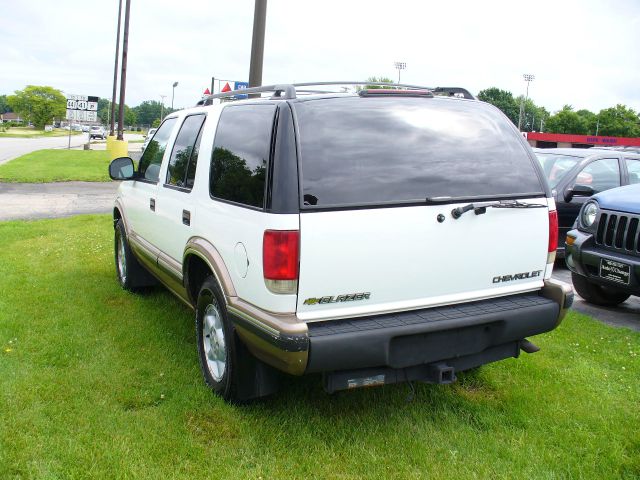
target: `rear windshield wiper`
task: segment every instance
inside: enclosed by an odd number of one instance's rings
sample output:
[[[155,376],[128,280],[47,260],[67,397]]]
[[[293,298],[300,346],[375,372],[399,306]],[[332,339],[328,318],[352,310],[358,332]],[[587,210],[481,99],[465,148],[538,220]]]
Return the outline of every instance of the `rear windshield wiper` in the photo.
[[[521,202],[517,200],[499,200],[501,201],[471,203],[462,207],[454,208],[451,212],[452,216],[456,219],[460,218],[466,212],[473,210],[476,215],[485,214],[487,208],[547,208],[547,205],[543,204]]]

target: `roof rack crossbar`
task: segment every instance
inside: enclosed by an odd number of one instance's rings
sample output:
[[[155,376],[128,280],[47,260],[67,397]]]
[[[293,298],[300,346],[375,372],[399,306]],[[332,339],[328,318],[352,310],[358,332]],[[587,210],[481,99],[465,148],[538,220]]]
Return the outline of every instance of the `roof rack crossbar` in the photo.
[[[253,87],[214,94],[204,96],[196,105],[211,105],[214,99],[234,97],[238,95],[243,95],[273,92],[272,99],[296,99],[296,87],[331,86],[345,85],[368,86],[374,86],[409,89],[424,90],[431,90],[435,95],[460,96],[467,99],[476,99],[468,90],[458,87],[438,87],[434,88],[416,85],[385,82],[365,81],[329,81],[327,82],[307,82],[291,84],[281,84]],[[297,89],[301,93],[337,93],[330,91]]]

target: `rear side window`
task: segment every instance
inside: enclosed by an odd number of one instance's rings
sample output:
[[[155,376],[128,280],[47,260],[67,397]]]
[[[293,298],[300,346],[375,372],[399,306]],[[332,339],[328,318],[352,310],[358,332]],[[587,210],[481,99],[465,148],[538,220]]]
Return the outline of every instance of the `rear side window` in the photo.
[[[601,192],[621,185],[619,165],[617,159],[611,158],[609,159],[602,159],[594,161],[583,168],[577,175],[574,185],[584,185],[589,186],[597,192]]]
[[[150,181],[157,182],[159,178],[160,169],[164,153],[166,149],[169,138],[176,122],[176,117],[166,119],[156,132],[153,138],[147,146],[140,160],[138,172],[140,177]]]
[[[227,107],[222,112],[217,129],[211,162],[210,179],[210,193],[212,197],[255,207],[264,207],[266,173],[271,149],[272,132],[276,105],[266,104],[264,105],[242,105]]]
[[[551,188],[555,188],[560,182],[582,159],[582,157],[563,155],[558,154],[536,153],[536,155]]]
[[[427,197],[455,197],[474,198],[530,194],[543,194],[544,190],[532,161],[512,125],[498,112],[483,103],[431,98],[399,97],[388,96],[377,98],[346,97],[295,102],[298,121],[304,205],[321,207],[424,202]]]
[[[206,116],[203,114],[187,116],[184,121],[177,136],[168,164],[166,184],[189,189],[193,187],[193,183],[200,141],[201,130]]]
[[[640,160],[630,159],[625,159],[629,175],[629,184],[635,184],[640,183]]]

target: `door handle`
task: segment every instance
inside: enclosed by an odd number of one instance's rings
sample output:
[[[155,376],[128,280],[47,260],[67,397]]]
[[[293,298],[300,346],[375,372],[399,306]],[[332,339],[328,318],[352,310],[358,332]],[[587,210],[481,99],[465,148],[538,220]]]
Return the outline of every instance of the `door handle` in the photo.
[[[150,210],[154,211],[155,213],[155,200],[154,198],[150,198],[149,205]]]
[[[186,210],[183,210],[182,213],[182,223],[185,225],[190,226],[190,212]]]

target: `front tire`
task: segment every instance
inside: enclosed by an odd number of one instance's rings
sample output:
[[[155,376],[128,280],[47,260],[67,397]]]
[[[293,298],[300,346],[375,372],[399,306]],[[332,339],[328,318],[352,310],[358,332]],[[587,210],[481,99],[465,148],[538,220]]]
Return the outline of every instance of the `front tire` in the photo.
[[[584,277],[575,273],[572,273],[572,280],[574,288],[579,295],[588,302],[594,304],[602,306],[615,306],[623,302],[629,298],[630,294],[623,292],[612,287],[607,287],[592,283]]]
[[[141,288],[155,285],[157,282],[153,276],[141,266],[131,251],[124,226],[123,222],[120,218],[115,225],[114,238],[114,256],[116,271],[119,283],[123,289],[134,292]]]

